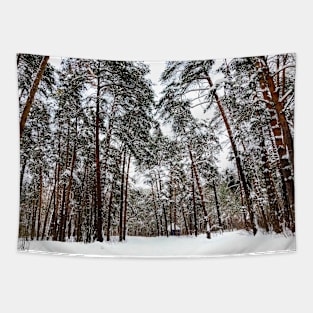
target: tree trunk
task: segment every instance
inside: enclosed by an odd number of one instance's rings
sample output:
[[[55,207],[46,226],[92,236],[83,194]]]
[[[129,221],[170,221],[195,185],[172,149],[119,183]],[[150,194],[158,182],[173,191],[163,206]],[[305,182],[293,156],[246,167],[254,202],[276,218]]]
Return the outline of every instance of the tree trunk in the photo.
[[[174,234],[177,235],[177,215],[176,198],[176,184],[174,179],[173,197],[173,213],[174,219],[173,217],[174,223]]]
[[[162,195],[162,184],[160,174],[160,172],[158,172],[159,183],[160,197],[162,202],[162,206],[164,218],[165,226],[165,232],[167,237],[169,236],[168,231],[168,222],[166,214],[165,206],[163,202]]]
[[[205,205],[203,193],[199,177],[196,166],[195,166],[192,152],[190,147],[188,147],[191,162],[192,170],[193,168],[194,175],[198,189],[200,197],[202,209],[203,211],[205,222],[205,226],[208,240],[209,239],[211,239],[211,237],[210,222],[209,218]]]
[[[82,229],[81,231],[82,225],[82,218],[84,209],[86,205],[86,195],[88,195],[88,193],[86,189],[85,191],[85,186],[89,185],[87,184],[89,183],[85,184],[86,179],[88,176],[89,171],[88,170],[88,162],[86,162],[85,165],[84,175],[83,177],[81,189],[81,195],[79,203],[78,215],[77,219],[76,236],[76,240],[77,242],[81,242],[82,240]]]
[[[128,202],[127,204],[128,196],[128,187],[129,173],[131,157],[131,154],[129,153],[128,161],[127,163],[127,167],[125,183],[125,191],[124,208],[123,226],[123,240],[126,240],[127,218],[127,208]]]
[[[170,219],[169,221],[170,223],[170,234],[172,237],[173,233],[173,216],[172,218],[173,214],[172,209],[173,209],[172,200],[172,172],[170,169],[170,174],[169,191],[169,201],[170,217],[169,215]]]
[[[28,116],[36,94],[38,87],[43,75],[49,59],[49,56],[44,56],[37,73],[36,77],[30,90],[29,95],[26,101],[24,109],[21,117],[20,124],[20,138],[22,138],[23,133],[27,119]]]
[[[99,141],[100,123],[100,62],[99,60],[98,66],[97,87],[96,110],[96,126],[95,133],[96,149],[95,153],[96,173],[96,190],[97,198],[96,196],[97,210],[97,232],[96,237],[99,242],[103,242],[103,226],[102,205],[101,182],[100,156],[100,145]]]
[[[257,233],[257,230],[254,219],[254,213],[251,202],[249,189],[243,169],[240,158],[235,141],[233,135],[232,130],[229,123],[225,112],[219,97],[215,91],[214,93],[214,97],[221,115],[226,128],[231,145],[235,158],[236,164],[238,171],[240,179],[242,183],[245,196],[245,200],[247,205],[248,212],[249,214],[251,227],[254,235]],[[210,87],[214,87],[211,79],[209,75],[207,75],[207,80]]]
[[[272,102],[278,118],[279,124],[281,128],[283,134],[285,147],[287,147],[290,161],[291,166],[293,171],[294,159],[294,147],[293,140],[287,120],[284,113],[284,107],[283,103],[279,99],[279,94],[276,88],[280,85],[275,86],[275,83],[267,65],[265,58],[262,58],[263,62],[263,66],[262,68],[264,75],[264,81],[263,85],[267,86],[270,93]],[[265,100],[269,100],[268,106],[272,109],[270,105],[271,102],[269,96],[267,95]],[[283,83],[282,89],[285,90],[285,73],[282,83]],[[262,94],[265,95],[266,91],[265,89]],[[282,98],[283,98],[285,94],[282,94]],[[262,65],[257,65],[259,68]]]
[[[35,198],[33,201],[32,212],[32,216],[31,221],[32,219],[31,230],[31,240],[34,240],[36,232],[35,229],[36,231],[36,220],[37,208]]]
[[[113,177],[110,194],[108,206],[108,210],[107,225],[107,229],[106,240],[109,241],[110,241],[110,237],[111,219],[111,213],[112,209],[113,197],[115,185],[115,177]]]
[[[151,190],[153,201],[155,216],[156,222],[157,232],[157,236],[160,236],[160,232],[158,219],[157,208],[155,197],[153,185],[153,179],[151,182]]]
[[[27,161],[26,158],[23,163],[20,175],[20,197],[22,193],[22,190],[24,175]]]
[[[277,194],[276,190],[271,174],[271,170],[265,145],[264,138],[262,138],[260,143],[261,149],[261,157],[263,168],[263,174],[265,182],[268,200],[269,202],[271,221],[273,226],[273,230],[278,233],[282,231],[280,223],[280,211],[278,203]]]
[[[196,206],[195,193],[195,189],[194,174],[193,167],[191,164],[191,169],[192,185],[192,201],[193,205],[194,221],[194,225],[195,235],[197,238],[198,233],[197,220],[197,213]]]
[[[223,227],[221,219],[219,206],[217,194],[215,182],[213,179],[213,186],[215,201],[216,206],[217,214],[219,225],[220,228],[223,229]]]
[[[284,116],[282,104],[278,100],[278,94],[273,90],[275,87],[272,79],[269,74],[268,68],[261,62],[257,62],[256,67],[257,69],[261,69],[265,72],[259,73],[259,79],[260,87],[262,91],[263,97],[266,103],[267,108],[271,118],[270,123],[273,133],[277,150],[279,156],[280,164],[280,169],[282,173],[284,180],[285,185],[288,198],[289,206],[288,210],[291,217],[291,219],[288,224],[288,226],[293,232],[295,231],[294,214],[294,183],[292,170],[293,156],[293,144],[288,137],[289,136],[286,132],[286,127],[282,126],[282,121],[285,117]],[[269,95],[267,91],[267,86],[270,91],[272,98]],[[289,153],[290,160],[289,162],[288,154]],[[283,139],[286,139],[285,143]],[[286,148],[287,145],[288,151]]]
[[[52,191],[51,194],[48,206],[46,212],[43,228],[42,233],[41,240],[44,240],[47,226],[48,223],[48,219],[50,215],[50,210],[53,198],[54,198],[55,190],[55,186],[54,186]]]
[[[66,229],[66,223],[68,223],[70,219],[69,209],[69,205],[71,190],[73,179],[73,173],[76,160],[76,145],[75,143],[73,150],[72,160],[71,165],[70,175],[66,193],[65,210],[65,215],[64,232]]]
[[[160,188],[161,184],[158,184],[158,179],[157,175],[155,175],[155,179],[156,191],[158,200],[158,209],[160,209],[159,205],[160,206],[162,202],[160,192],[159,186]],[[162,216],[160,216],[159,223],[160,235],[163,236],[164,232],[163,227]],[[160,173],[159,175],[158,174],[160,180]]]
[[[113,101],[112,107],[109,119],[106,136],[104,147],[103,158],[104,162],[103,167],[103,178],[104,184],[106,183],[106,179],[108,163],[108,155],[109,153],[111,140],[113,128],[114,126],[114,121],[116,109],[116,101]]]
[[[124,196],[124,182],[125,168],[126,156],[126,152],[123,148],[123,154],[122,169],[121,178],[120,197],[120,214],[119,219],[120,217],[119,224],[119,241],[122,241],[123,239],[123,214]]]
[[[40,178],[39,195],[38,213],[37,228],[37,239],[38,241],[40,237],[41,219],[41,212],[42,202],[43,184],[43,180],[42,167],[40,167]]]

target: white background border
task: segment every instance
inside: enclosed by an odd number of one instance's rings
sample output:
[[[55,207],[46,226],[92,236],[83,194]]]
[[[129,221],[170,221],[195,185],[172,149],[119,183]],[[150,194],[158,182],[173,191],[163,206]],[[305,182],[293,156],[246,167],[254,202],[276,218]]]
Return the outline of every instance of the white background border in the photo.
[[[312,306],[312,227],[311,181],[312,105],[312,19],[309,1],[221,1],[190,1],[186,4],[180,1],[89,1],[20,1],[1,1],[0,8],[1,55],[0,84],[1,185],[0,189],[1,199],[0,234],[1,272],[0,281],[1,291],[0,312],[92,312],[97,309],[101,312],[217,312],[308,312]],[[16,252],[18,220],[19,147],[16,57],[17,52],[44,54],[48,55],[127,60],[200,59],[297,52],[296,111],[295,117],[296,195],[297,252],[289,254],[203,259],[148,260],[100,259],[22,254]]]

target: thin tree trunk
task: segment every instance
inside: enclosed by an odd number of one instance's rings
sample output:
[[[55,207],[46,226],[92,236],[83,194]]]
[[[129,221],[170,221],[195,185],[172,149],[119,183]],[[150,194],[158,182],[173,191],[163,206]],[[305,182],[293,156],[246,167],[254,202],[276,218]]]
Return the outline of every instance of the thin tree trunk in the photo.
[[[52,235],[51,233],[53,240],[57,240],[58,235],[57,232],[58,224],[59,206],[59,201],[60,185],[59,180],[60,176],[61,166],[59,162],[57,164],[56,184],[56,190],[55,197],[54,210],[52,222],[52,231],[51,229]]]
[[[160,232],[158,219],[157,208],[155,197],[153,185],[153,179],[151,182],[151,190],[153,201],[155,216],[156,222],[157,232],[157,236],[160,236]]]
[[[123,240],[126,240],[127,218],[127,214],[128,196],[128,187],[129,173],[131,157],[131,156],[130,152],[129,155],[127,163],[126,177],[125,182],[125,191],[124,208],[123,225]]]
[[[39,196],[38,213],[37,219],[38,217],[37,224],[37,239],[38,241],[40,237],[41,219],[41,212],[42,202],[43,184],[43,180],[42,167],[40,167],[40,179]]]
[[[158,184],[158,178],[156,174],[155,176],[155,180],[156,190],[158,201],[158,209],[159,207],[162,202],[160,193],[160,189],[159,188],[161,184]],[[163,226],[162,216],[160,216],[159,223],[160,223],[159,226],[160,230],[160,234],[162,237],[164,233]],[[160,180],[160,173],[159,175],[158,174]]]
[[[20,138],[22,138],[23,133],[27,119],[28,116],[36,94],[38,87],[43,75],[49,59],[49,56],[44,56],[38,70],[36,77],[30,90],[29,95],[26,101],[24,109],[21,117],[20,124]]]
[[[70,197],[72,185],[73,179],[73,173],[76,160],[76,145],[75,143],[73,150],[72,160],[71,165],[70,175],[68,184],[66,192],[65,211],[65,218],[64,229],[64,233],[66,230],[66,223],[70,220],[69,207]],[[69,230],[69,227],[68,228]]]
[[[58,232],[59,241],[65,241],[65,233],[66,217],[65,213],[66,193],[66,184],[67,183],[63,182],[62,199],[60,213],[60,222]],[[67,125],[67,143],[66,147],[65,164],[64,169],[66,169],[67,171],[68,166],[70,150],[70,121],[68,118]]]
[[[115,185],[115,177],[113,177],[110,194],[108,206],[108,210],[107,225],[107,229],[106,240],[109,241],[110,241],[110,237],[111,219],[111,213],[112,209],[113,197]]]
[[[162,195],[162,184],[160,174],[160,172],[158,172],[159,183],[160,197],[162,198],[160,198],[162,202],[162,206],[164,218],[165,226],[165,232],[167,237],[169,236],[168,229],[168,222],[166,214],[165,206],[163,202]]]
[[[192,185],[192,201],[193,205],[194,221],[194,225],[195,235],[197,238],[198,233],[197,218],[196,202],[195,197],[195,190],[194,173],[192,163],[191,165],[191,169]]]
[[[19,65],[21,57],[21,55],[19,52],[17,55],[17,67]]]
[[[196,166],[195,166],[192,152],[190,147],[188,147],[191,163],[194,174],[200,197],[202,209],[203,211],[205,222],[205,226],[208,240],[209,239],[211,239],[210,221],[209,218],[205,205],[203,193],[199,177]]]
[[[81,229],[82,225],[82,221],[83,211],[86,205],[86,195],[88,195],[87,191],[85,190],[85,186],[89,185],[87,184],[85,184],[86,178],[87,176],[88,178],[88,162],[86,162],[85,165],[84,175],[83,177],[81,191],[81,195],[79,203],[78,215],[77,220],[76,240],[77,242],[81,242],[82,240],[82,233]]]
[[[217,194],[215,182],[213,179],[213,186],[215,201],[217,213],[219,225],[220,228],[223,229],[223,227],[220,214],[219,204]]]
[[[119,241],[122,241],[123,239],[123,214],[124,196],[124,182],[125,168],[126,156],[126,152],[123,148],[123,152],[122,170],[121,180],[120,195],[120,214],[119,219],[120,217],[119,224]]]
[[[35,199],[33,200],[32,213],[32,217],[31,234],[31,240],[34,240],[36,232],[35,229],[36,231],[36,220],[37,208]]]
[[[45,235],[48,221],[48,219],[50,215],[50,210],[53,198],[54,198],[55,190],[55,186],[54,186],[52,191],[51,194],[48,206],[46,212],[43,228],[42,233],[41,240],[44,240]]]
[[[185,214],[184,209],[182,209],[182,213],[185,227],[186,231],[186,235],[189,235],[190,233],[190,231],[188,225],[187,219]],[[182,235],[182,232],[181,233]]]
[[[65,241],[65,209],[66,191],[66,185],[65,183],[63,184],[62,199],[60,217],[60,223],[58,233],[59,241]]]
[[[25,170],[27,162],[26,158],[23,163],[20,175],[20,197],[22,193],[22,191],[23,182]]]
[[[271,176],[271,170],[265,145],[264,138],[262,138],[260,143],[261,149],[261,157],[263,168],[263,175],[265,182],[268,200],[269,202],[271,221],[273,226],[273,230],[279,234],[282,230],[280,224],[280,212],[278,202],[277,195],[275,187],[273,180]]]
[[[111,111],[109,119],[107,131],[106,138],[104,146],[103,161],[104,159],[103,170],[103,178],[104,184],[106,183],[106,179],[108,163],[108,155],[109,153],[111,140],[114,123],[115,114],[117,105],[115,99],[113,102]]]
[[[241,202],[241,209],[244,221],[245,228],[248,232],[249,229],[247,220],[246,211],[244,203],[244,198],[242,184],[241,180],[239,179],[240,198]]]
[[[169,200],[170,216],[170,234],[172,237],[173,233],[173,221],[172,214],[173,216],[172,212],[173,214],[172,210],[173,209],[172,200],[172,172],[170,169],[170,174],[169,191]]]
[[[101,183],[101,179],[100,156],[100,145],[99,141],[100,121],[100,62],[99,60],[98,66],[97,87],[96,110],[96,126],[95,133],[96,149],[95,153],[96,173],[96,192],[97,196],[96,200],[97,204],[97,233],[96,237],[99,242],[103,242],[103,219],[102,204]]]

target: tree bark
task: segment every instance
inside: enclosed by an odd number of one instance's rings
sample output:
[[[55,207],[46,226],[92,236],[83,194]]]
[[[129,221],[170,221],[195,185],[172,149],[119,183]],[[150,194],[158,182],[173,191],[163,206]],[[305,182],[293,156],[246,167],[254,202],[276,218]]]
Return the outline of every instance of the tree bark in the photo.
[[[38,87],[43,75],[49,59],[49,56],[44,56],[42,61],[39,67],[36,77],[30,90],[29,95],[26,101],[24,109],[21,117],[20,124],[20,138],[22,138],[23,133],[28,116],[36,94]]]
[[[264,74],[264,80],[266,80],[266,84],[262,84],[267,86],[271,96],[270,99],[267,95],[266,97],[268,101],[272,100],[273,105],[274,103],[274,108],[276,112],[280,127],[281,127],[284,139],[284,143],[287,147],[290,160],[290,164],[293,170],[294,160],[294,147],[293,138],[291,134],[290,129],[286,117],[284,113],[284,107],[283,103],[279,99],[279,94],[276,87],[280,87],[275,85],[275,83],[271,75],[265,59],[263,58],[262,64],[256,66],[259,67],[261,66]],[[283,90],[285,90],[285,74],[283,70],[284,77],[283,80]],[[263,94],[267,91],[263,91]],[[284,94],[281,95],[284,97]],[[272,109],[272,107],[269,108]]]
[[[293,144],[288,137],[289,136],[286,132],[286,127],[282,126],[282,121],[285,117],[284,116],[282,104],[278,100],[278,96],[274,84],[267,67],[262,61],[256,63],[256,68],[263,70],[259,74],[259,81],[265,103],[271,118],[270,123],[280,161],[280,167],[284,180],[283,185],[285,184],[289,205],[288,211],[291,218],[287,226],[294,232],[295,231],[294,214],[294,184],[292,168],[293,170]],[[270,90],[271,98],[268,93],[267,88]],[[289,158],[287,157],[289,152]],[[289,150],[287,150],[287,146]]]

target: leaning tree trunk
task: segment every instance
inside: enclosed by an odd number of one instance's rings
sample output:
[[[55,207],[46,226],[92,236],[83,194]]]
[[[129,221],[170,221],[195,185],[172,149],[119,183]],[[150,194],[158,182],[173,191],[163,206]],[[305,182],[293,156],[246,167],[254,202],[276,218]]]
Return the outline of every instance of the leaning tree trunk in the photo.
[[[257,231],[256,225],[254,219],[254,212],[252,206],[250,197],[250,193],[245,174],[244,173],[240,158],[231,128],[224,109],[223,107],[220,99],[216,92],[214,92],[214,97],[221,115],[226,128],[231,145],[235,158],[236,164],[241,182],[242,182],[243,189],[244,191],[247,208],[249,214],[251,227],[254,235],[258,232]],[[210,87],[214,87],[211,79],[209,75],[207,73],[207,80]]]
[[[49,56],[44,56],[42,61],[39,67],[36,77],[30,90],[29,95],[26,101],[24,109],[21,117],[20,124],[20,138],[22,138],[23,133],[28,116],[36,94],[38,87],[43,75],[49,59]]]

